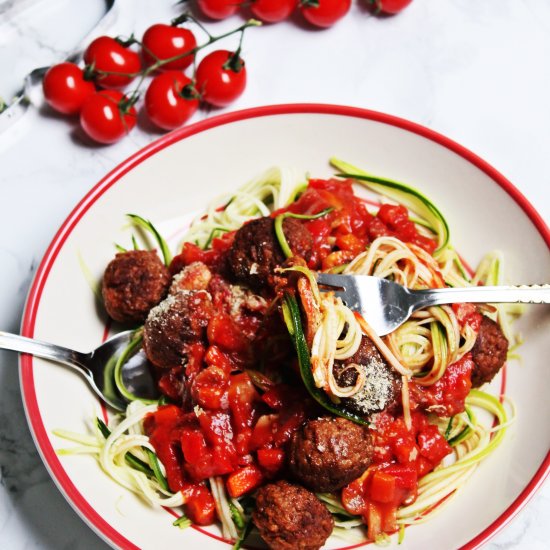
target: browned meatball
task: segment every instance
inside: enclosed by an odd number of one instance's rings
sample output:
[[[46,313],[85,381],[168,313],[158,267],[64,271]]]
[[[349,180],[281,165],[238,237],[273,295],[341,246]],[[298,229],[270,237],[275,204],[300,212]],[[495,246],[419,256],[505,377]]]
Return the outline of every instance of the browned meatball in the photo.
[[[228,267],[230,272],[235,279],[253,288],[260,288],[272,283],[275,269],[284,262],[285,258],[277,239],[274,227],[274,219],[267,217],[263,217],[251,221],[238,230],[231,248],[228,254]],[[308,230],[295,218],[286,218],[283,222],[283,231],[290,247],[294,254],[308,259],[312,246],[312,237]]]
[[[472,383],[472,387],[479,387],[492,380],[504,364],[506,360],[508,348],[508,341],[497,323],[485,316],[483,316],[478,335],[475,343],[472,349],[472,358],[475,364],[471,377]]]
[[[116,321],[124,323],[142,323],[146,318],[150,309],[159,303],[166,294],[169,284],[169,271],[154,251],[134,250],[122,253],[118,253],[108,265],[105,271],[102,284],[102,291],[105,307],[110,317]]]
[[[337,384],[342,387],[352,386],[357,382],[358,372],[357,367],[365,372],[366,378],[362,387],[355,395],[349,398],[341,398],[342,405],[349,410],[360,415],[367,415],[387,409],[392,409],[398,408],[401,389],[401,379],[391,368],[370,339],[364,336],[356,353],[352,357],[341,362],[335,362],[333,371]]]
[[[333,518],[325,505],[320,502],[314,494],[300,486],[291,484],[286,481],[280,481],[266,485],[259,489],[256,500],[256,509],[252,515],[254,523],[259,531],[262,538],[272,550],[318,550],[325,542],[332,532],[334,525]]]
[[[373,452],[371,437],[366,426],[356,424],[349,420],[339,417],[326,417],[309,421],[299,430],[294,434],[291,440],[288,454],[288,461],[290,469],[295,478],[314,492],[330,492],[341,488],[360,476],[370,465]]]
[[[143,335],[143,341],[144,349],[148,359],[157,367],[164,368],[174,367],[181,364],[185,356],[186,345],[190,342],[199,340],[205,336],[207,324],[215,312],[208,292],[202,291],[181,291],[168,297],[151,311],[145,323]]]

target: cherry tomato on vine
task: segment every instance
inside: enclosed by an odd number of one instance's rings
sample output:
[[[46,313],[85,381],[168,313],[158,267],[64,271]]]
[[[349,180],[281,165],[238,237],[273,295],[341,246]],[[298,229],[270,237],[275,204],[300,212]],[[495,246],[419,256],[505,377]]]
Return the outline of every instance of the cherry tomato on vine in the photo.
[[[197,3],[202,13],[212,19],[219,20],[224,19],[236,13],[240,6],[238,0],[197,0]]]
[[[233,52],[225,50],[217,50],[207,55],[200,63],[195,74],[197,88],[203,100],[208,103],[220,107],[228,105],[241,95],[246,85],[246,70],[244,61]]]
[[[70,115],[79,113],[83,104],[89,96],[95,93],[96,89],[92,82],[85,79],[83,71],[77,65],[67,62],[52,66],[46,73],[43,80],[43,88],[44,96],[48,104],[54,109],[59,112]]]
[[[375,12],[379,12],[392,15],[393,14],[397,14],[410,4],[413,0],[368,0],[372,4],[372,8]]]
[[[107,88],[113,87],[117,88],[124,87],[130,83],[141,70],[141,62],[138,53],[119,43],[116,39],[106,36],[100,36],[90,43],[84,54],[84,60],[87,65],[93,66],[94,71],[98,73],[94,78],[97,83],[101,86]],[[125,74],[101,74],[102,72],[111,73],[127,73]]]
[[[126,98],[120,91],[112,90],[102,90],[92,95],[85,101],[80,114],[80,123],[83,129],[89,137],[98,142],[105,144],[113,143],[119,140],[127,134],[136,125],[136,111],[133,106],[125,107],[124,104]]]
[[[273,23],[281,21],[288,18],[297,6],[297,0],[254,0],[252,3],[250,8],[254,16],[262,21],[269,23]]]
[[[145,61],[149,66],[159,60],[166,60],[186,53],[194,49],[197,45],[196,39],[193,33],[188,29],[178,27],[165,24],[155,24],[148,28],[143,36],[142,43],[142,53]],[[171,61],[158,68],[162,71],[167,70],[182,70],[188,67],[193,61],[193,55],[189,54],[177,59]]]
[[[168,71],[155,77],[151,82],[145,95],[145,109],[150,120],[162,129],[171,130],[180,127],[195,113],[199,104],[198,95],[191,80],[180,71]]]
[[[304,0],[300,5],[301,10],[303,15],[309,23],[322,28],[327,28],[331,26],[347,14],[351,5],[351,0]]]

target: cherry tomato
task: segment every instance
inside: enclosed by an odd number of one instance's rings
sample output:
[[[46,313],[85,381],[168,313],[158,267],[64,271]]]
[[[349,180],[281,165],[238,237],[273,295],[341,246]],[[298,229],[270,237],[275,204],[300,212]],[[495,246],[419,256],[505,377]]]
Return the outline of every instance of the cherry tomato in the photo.
[[[145,95],[145,109],[150,120],[162,129],[171,130],[180,127],[194,114],[198,107],[199,102],[193,91],[192,81],[180,71],[168,71],[155,77],[151,82]]]
[[[254,0],[250,9],[256,18],[268,23],[273,23],[281,21],[288,18],[295,8],[297,4],[296,0]]]
[[[148,28],[145,33],[142,40],[142,52],[144,59],[149,66],[158,60],[164,60],[179,56],[194,49],[197,45],[196,39],[193,33],[187,29],[165,24],[155,24]],[[182,70],[188,67],[193,61],[194,56],[190,54],[169,62],[161,66],[158,70]]]
[[[135,77],[131,74],[137,75],[141,69],[141,63],[139,54],[122,45],[113,38],[106,36],[100,36],[90,43],[84,54],[84,60],[87,65],[92,65],[95,71],[100,73],[94,78],[100,86],[108,88],[113,87],[118,88],[127,86]],[[101,74],[102,71],[109,73],[126,73],[128,76],[121,74]]]
[[[246,85],[246,70],[244,62],[241,58],[235,58],[234,53],[226,50],[216,50],[205,57],[200,63],[196,72],[196,78],[197,88],[202,95],[204,101],[215,106],[225,106],[231,103],[241,95]]]
[[[197,3],[202,13],[212,19],[219,20],[224,19],[236,13],[239,8],[239,2],[235,0],[197,0]]]
[[[83,104],[89,96],[95,93],[95,87],[92,82],[85,80],[83,71],[73,63],[65,62],[60,64],[52,66],[46,73],[43,80],[43,90],[46,101],[53,109],[64,114],[76,114],[80,112]]]
[[[114,143],[119,140],[131,130],[136,125],[136,111],[134,107],[130,107],[126,113],[122,113],[121,102],[126,98],[121,92],[114,90],[104,90],[91,95],[86,101],[82,107],[80,115],[80,122],[82,127],[88,136],[98,142],[106,144]]]
[[[351,5],[351,0],[307,0],[300,5],[302,13],[308,22],[314,25],[322,28],[326,28],[331,26],[347,14]]]
[[[372,4],[374,11],[383,13],[388,14],[397,14],[410,4],[413,0],[372,0]]]

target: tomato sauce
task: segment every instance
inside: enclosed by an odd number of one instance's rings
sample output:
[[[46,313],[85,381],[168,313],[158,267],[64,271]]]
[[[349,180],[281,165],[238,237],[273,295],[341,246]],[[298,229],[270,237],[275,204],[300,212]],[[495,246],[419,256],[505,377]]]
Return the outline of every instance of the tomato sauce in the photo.
[[[292,436],[307,419],[319,414],[319,410],[291,368],[294,355],[286,329],[268,303],[274,296],[266,295],[238,310],[231,285],[225,279],[225,257],[236,235],[234,230],[214,238],[208,251],[186,242],[169,267],[172,275],[194,262],[204,262],[213,274],[208,287],[216,313],[208,323],[205,340],[187,343],[186,364],[159,371],[159,387],[164,394],[182,406],[165,405],[144,419],[144,429],[164,466],[170,490],[184,493],[186,513],[193,522],[204,525],[215,521],[215,503],[205,481],[212,476],[224,476],[227,492],[232,498],[247,494],[282,472],[285,462],[285,447]],[[401,415],[379,414],[371,431],[375,448],[374,463],[363,475],[342,490],[343,504],[350,513],[363,516],[369,525],[369,538],[374,540],[379,533],[395,531],[397,507],[415,500],[417,492],[418,479],[435,468],[452,450],[422,411],[427,409],[450,415],[461,411],[470,386],[471,357],[467,357],[450,366],[442,380],[427,389],[411,383],[412,428],[408,430]],[[415,244],[432,253],[436,242],[420,235],[403,206],[381,205],[376,215],[368,212],[365,202],[354,195],[351,181],[314,179],[287,211],[310,216],[326,209],[332,209],[323,217],[303,222],[313,238],[313,248],[309,263],[310,268],[326,270],[349,262],[379,236],[394,236],[405,242]],[[472,310],[463,309],[464,322],[475,327],[476,319]]]

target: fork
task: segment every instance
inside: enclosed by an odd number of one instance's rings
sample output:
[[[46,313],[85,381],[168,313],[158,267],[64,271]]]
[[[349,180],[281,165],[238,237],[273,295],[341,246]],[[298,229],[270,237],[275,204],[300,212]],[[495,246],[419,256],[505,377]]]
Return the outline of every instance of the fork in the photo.
[[[42,341],[0,331],[0,349],[26,353],[56,362],[72,368],[84,376],[90,386],[102,400],[116,410],[121,411],[126,410],[127,400],[116,389],[113,378],[114,363],[135,337],[136,331],[128,330],[115,335],[90,352],[85,353]],[[158,393],[151,369],[144,354],[140,351],[134,355],[123,364],[121,374],[121,381],[127,392],[137,397],[148,400],[158,398]]]
[[[367,322],[379,336],[384,336],[395,330],[409,318],[414,311],[426,307],[438,305],[469,302],[474,303],[550,303],[550,285],[488,286],[457,288],[444,288],[420,290],[411,290],[397,283],[376,277],[363,275],[347,275],[320,273],[316,277],[321,291],[333,291],[336,297],[340,297],[346,306],[361,313]]]

